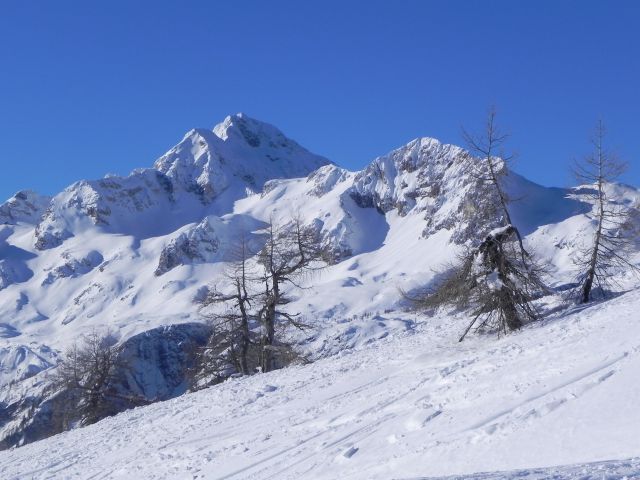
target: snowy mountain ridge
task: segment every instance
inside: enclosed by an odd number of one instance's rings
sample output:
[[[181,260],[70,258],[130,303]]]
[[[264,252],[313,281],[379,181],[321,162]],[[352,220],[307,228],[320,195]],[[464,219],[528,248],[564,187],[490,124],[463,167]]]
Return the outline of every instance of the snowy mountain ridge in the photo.
[[[234,202],[249,192],[260,192],[266,180],[304,176],[323,165],[328,164],[328,160],[310,153],[293,141],[288,139],[274,127],[251,119],[242,114],[228,117],[211,131],[200,129],[189,131],[181,142],[156,161],[153,169],[138,169],[127,177],[110,176],[96,181],[79,181],[52,199],[43,217],[36,227],[36,249],[43,250],[59,246],[77,230],[85,230],[94,226],[111,233],[129,234],[144,238],[168,233],[187,223],[200,220],[208,214],[215,213],[219,215],[229,212]]]
[[[424,329],[405,309],[399,290],[409,291],[430,283],[437,269],[454,258],[460,250],[501,223],[477,223],[475,212],[495,209],[496,200],[490,189],[464,169],[470,154],[465,150],[424,136],[378,158],[360,172],[350,172],[306,150],[272,126],[239,114],[230,116],[211,130],[194,129],[149,168],[136,170],[126,177],[110,176],[98,180],[77,182],[50,199],[25,190],[0,206],[0,446],[21,445],[50,435],[60,428],[50,414],[56,400],[47,394],[48,378],[66,348],[84,334],[105,328],[125,347],[135,368],[123,389],[155,399],[169,399],[184,392],[182,345],[201,342],[206,336],[197,302],[210,286],[220,283],[225,264],[241,233],[260,246],[260,232],[270,219],[284,224],[295,217],[318,231],[331,244],[335,261],[300,289],[292,288],[292,309],[301,312],[314,331],[298,334],[296,341],[309,358],[330,362],[349,349],[366,350],[386,338],[404,338]],[[581,193],[588,186],[574,189],[546,188],[508,171],[505,186],[514,199],[511,215],[535,253],[551,265],[552,287],[572,283],[576,255],[593,234],[593,224],[587,215],[592,207]],[[613,184],[610,196],[634,211],[640,204],[640,196],[636,188]],[[632,272],[620,271],[618,281],[629,289],[636,285]]]

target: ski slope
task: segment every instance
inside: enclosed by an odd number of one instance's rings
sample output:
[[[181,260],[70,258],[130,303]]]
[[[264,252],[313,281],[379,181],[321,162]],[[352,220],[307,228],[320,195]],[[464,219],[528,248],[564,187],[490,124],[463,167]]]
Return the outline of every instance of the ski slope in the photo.
[[[211,388],[152,405],[131,410],[88,427],[77,429],[16,449],[0,452],[0,479],[253,479],[391,479],[405,479],[457,475],[461,478],[640,478],[640,383],[638,377],[640,370],[640,291],[635,290],[608,301],[549,315],[546,320],[503,338],[475,335],[460,343],[456,342],[467,317],[443,315],[427,318],[404,313],[391,313],[367,319],[372,324],[395,320],[407,322],[407,330],[397,330],[383,338],[310,364],[228,381]],[[554,301],[548,301],[542,308],[554,309]]]

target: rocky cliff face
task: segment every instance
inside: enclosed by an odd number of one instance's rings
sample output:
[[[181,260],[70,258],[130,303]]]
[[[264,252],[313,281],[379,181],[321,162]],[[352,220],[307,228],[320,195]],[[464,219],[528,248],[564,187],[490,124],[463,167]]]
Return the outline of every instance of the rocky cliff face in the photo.
[[[161,250],[155,275],[160,276],[178,266],[199,263],[214,262],[220,255],[220,241],[218,237],[214,225],[219,224],[214,217],[206,217],[200,223],[175,237],[166,244]]]
[[[499,220],[498,215],[486,215],[490,222],[479,225],[474,221],[479,210],[496,212],[497,199],[493,190],[481,180],[468,174],[469,163],[474,161],[466,151],[456,146],[443,144],[432,138],[419,138],[400,148],[375,160],[365,169],[357,175],[350,193],[359,206],[375,208],[384,213],[394,210],[402,217],[412,213],[421,215],[425,221],[423,236],[433,235],[442,229],[452,231],[452,241],[459,244],[467,241],[481,230],[487,232],[494,228]]]

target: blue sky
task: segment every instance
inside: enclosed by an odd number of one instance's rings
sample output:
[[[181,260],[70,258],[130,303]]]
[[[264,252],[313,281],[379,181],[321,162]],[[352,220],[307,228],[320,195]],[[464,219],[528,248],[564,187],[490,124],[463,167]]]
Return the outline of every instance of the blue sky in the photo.
[[[137,167],[148,166],[193,127],[211,127],[230,113],[241,112],[273,124],[307,148],[351,169],[359,169],[375,157],[420,136],[432,136],[451,143],[460,143],[460,126],[473,130],[482,123],[488,105],[496,104],[500,123],[512,133],[511,146],[518,154],[517,171],[546,186],[571,184],[567,168],[572,159],[588,152],[588,134],[600,116],[608,125],[610,143],[632,166],[624,181],[640,185],[640,2],[632,1],[362,1],[101,1],[0,1],[0,197],[6,198],[19,189],[30,188],[53,194],[79,178],[98,178],[107,173],[125,174]]]

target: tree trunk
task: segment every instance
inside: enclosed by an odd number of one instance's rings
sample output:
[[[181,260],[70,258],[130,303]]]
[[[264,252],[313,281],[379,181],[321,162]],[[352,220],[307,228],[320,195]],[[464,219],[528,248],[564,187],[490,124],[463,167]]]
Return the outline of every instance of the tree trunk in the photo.
[[[245,376],[249,374],[248,368],[247,355],[249,347],[250,336],[249,333],[248,314],[246,308],[246,292],[243,292],[240,283],[236,283],[238,299],[238,304],[241,314],[241,319],[240,332],[241,336],[239,357],[238,361],[241,373]]]
[[[262,340],[262,363],[261,361],[262,373],[267,372],[275,369],[273,354],[273,346],[275,335],[275,306],[270,305],[265,312],[264,330]]]
[[[581,303],[588,303],[590,300],[590,295],[593,283],[595,273],[593,269],[590,269],[587,274],[587,278],[586,278],[583,286],[582,291]]]
[[[275,369],[275,365],[273,351],[273,347],[275,339],[275,332],[276,310],[278,302],[280,298],[279,285],[276,277],[274,279],[267,306],[265,310],[264,317],[262,343],[262,373],[267,372]]]
[[[591,299],[591,292],[596,273],[596,266],[597,266],[604,219],[604,196],[603,183],[604,179],[602,171],[603,165],[601,151],[599,146],[598,169],[598,227],[595,236],[593,249],[586,278],[583,286],[582,293],[581,303],[588,303]]]

